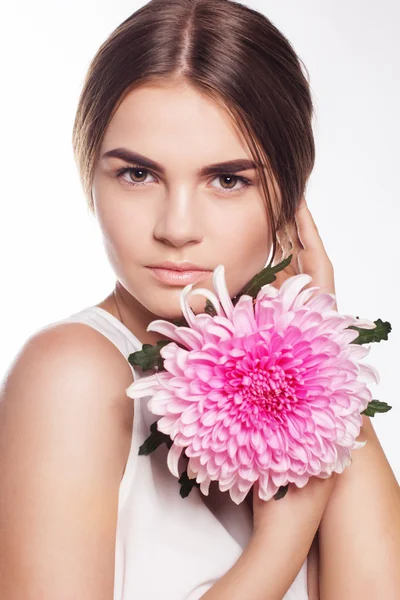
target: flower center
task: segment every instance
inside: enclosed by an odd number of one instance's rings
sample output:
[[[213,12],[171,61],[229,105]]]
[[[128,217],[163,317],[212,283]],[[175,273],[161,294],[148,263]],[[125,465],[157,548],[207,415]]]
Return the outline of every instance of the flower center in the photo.
[[[267,370],[256,367],[250,375],[245,375],[242,380],[242,399],[249,401],[270,413],[276,414],[284,410],[292,410],[292,403],[296,403],[298,399],[295,394],[296,387],[294,384],[292,375],[286,373],[280,365],[272,365]]]
[[[260,365],[260,359],[256,359],[251,369],[245,369],[243,363],[240,368],[238,364],[230,373],[229,388],[228,394],[236,406],[243,405],[243,416],[252,416],[257,420],[269,421],[273,420],[284,424],[286,412],[293,410],[295,404],[299,402],[296,392],[299,382],[295,372],[291,373],[292,369],[285,370],[280,364]]]

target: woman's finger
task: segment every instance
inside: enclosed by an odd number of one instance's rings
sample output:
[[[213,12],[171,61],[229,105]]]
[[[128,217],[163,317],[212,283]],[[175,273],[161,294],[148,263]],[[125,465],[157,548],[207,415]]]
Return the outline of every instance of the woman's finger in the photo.
[[[304,196],[303,196],[297,209],[295,216],[299,241],[305,250],[312,250],[325,253],[326,255],[326,251],[317,227],[312,215],[309,209]]]

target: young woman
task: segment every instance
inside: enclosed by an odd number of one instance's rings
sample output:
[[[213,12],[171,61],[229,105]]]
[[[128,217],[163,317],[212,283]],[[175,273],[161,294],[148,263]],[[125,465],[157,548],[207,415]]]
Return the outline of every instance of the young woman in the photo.
[[[333,268],[303,195],[316,156],[311,123],[313,110],[309,86],[300,61],[287,39],[260,13],[230,0],[152,0],[122,23],[102,45],[90,65],[79,102],[73,133],[74,150],[88,204],[102,231],[106,251],[116,276],[116,286],[105,299],[33,334],[18,354],[3,384],[0,418],[0,532],[0,597],[9,600],[132,600],[198,600],[318,600],[393,600],[400,598],[400,490],[369,419],[365,416],[358,440],[369,439],[343,474],[324,479],[313,477],[303,489],[292,485],[283,500],[264,502],[254,493],[238,506],[212,485],[206,498],[195,488],[182,500],[176,480],[166,469],[166,446],[145,457],[137,455],[154,419],[143,400],[132,402],[124,393],[134,378],[148,376],[128,363],[127,355],[164,337],[146,329],[153,319],[180,319],[179,296],[187,282],[212,289],[212,269],[224,263],[227,283],[232,297],[267,264],[293,253],[292,265],[274,282],[278,287],[286,277],[299,272],[309,273],[320,290],[335,293]],[[190,301],[195,313],[204,310],[204,299],[197,296]]]

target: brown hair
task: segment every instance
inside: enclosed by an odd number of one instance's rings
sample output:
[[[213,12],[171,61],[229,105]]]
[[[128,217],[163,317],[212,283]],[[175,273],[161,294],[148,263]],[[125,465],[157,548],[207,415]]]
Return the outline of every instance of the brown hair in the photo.
[[[184,80],[201,92],[211,97],[227,111],[247,142],[252,158],[256,162],[271,225],[273,249],[270,265],[274,260],[278,242],[283,253],[288,240],[285,230],[286,224],[293,223],[295,212],[315,162],[315,148],[312,127],[313,108],[307,69],[286,38],[264,15],[240,3],[229,0],[151,0],[120,24],[101,46],[90,64],[80,96],[73,129],[73,148],[83,187],[92,214],[94,209],[91,189],[94,169],[104,134],[113,115],[126,94],[140,85],[157,83],[165,85]],[[279,199],[278,206],[271,202],[271,183]],[[307,80],[303,73],[302,65],[307,73]],[[270,174],[267,180],[264,169]]]

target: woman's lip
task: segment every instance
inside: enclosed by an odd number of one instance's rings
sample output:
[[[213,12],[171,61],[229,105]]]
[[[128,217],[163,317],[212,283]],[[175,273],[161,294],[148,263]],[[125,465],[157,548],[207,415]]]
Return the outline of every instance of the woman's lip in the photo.
[[[158,280],[164,283],[171,285],[179,286],[184,286],[190,283],[193,283],[205,278],[212,272],[210,271],[202,271],[194,270],[180,271],[162,268],[148,267],[153,273]]]

